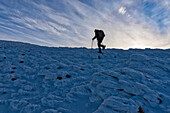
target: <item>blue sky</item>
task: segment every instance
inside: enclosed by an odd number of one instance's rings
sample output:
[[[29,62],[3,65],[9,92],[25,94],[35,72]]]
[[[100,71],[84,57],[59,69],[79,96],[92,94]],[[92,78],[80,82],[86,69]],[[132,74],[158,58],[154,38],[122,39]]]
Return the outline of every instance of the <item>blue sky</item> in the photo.
[[[47,46],[66,47],[90,47],[91,43],[91,39],[94,35],[94,29],[103,29],[106,35],[103,43],[107,45],[107,47],[114,48],[121,48],[125,49],[130,48],[170,48],[170,1],[168,0],[36,0],[0,0],[0,40],[9,40],[16,41],[27,42],[35,44]]]

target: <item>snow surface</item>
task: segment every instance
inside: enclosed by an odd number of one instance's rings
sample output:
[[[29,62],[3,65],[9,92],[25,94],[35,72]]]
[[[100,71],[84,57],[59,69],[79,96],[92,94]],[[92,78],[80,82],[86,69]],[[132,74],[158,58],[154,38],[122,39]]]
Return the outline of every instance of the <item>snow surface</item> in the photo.
[[[0,113],[135,113],[139,112],[152,113],[170,113],[170,49],[165,50],[155,49],[147,49],[143,50],[137,49],[122,50],[120,49],[106,49],[103,55],[97,53],[97,49],[92,50],[84,48],[52,48],[16,42],[0,41]]]

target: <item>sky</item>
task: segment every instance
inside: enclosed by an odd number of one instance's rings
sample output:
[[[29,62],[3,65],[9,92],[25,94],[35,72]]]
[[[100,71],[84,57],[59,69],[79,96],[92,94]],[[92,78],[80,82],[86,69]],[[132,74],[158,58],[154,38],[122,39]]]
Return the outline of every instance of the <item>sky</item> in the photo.
[[[44,46],[57,47],[91,47],[92,38],[94,37],[94,29],[102,29],[105,33],[105,38],[103,42],[108,48],[119,48],[123,49],[134,48],[161,48],[163,49],[170,48],[170,0],[36,0],[0,0],[0,40],[5,40],[25,42]],[[97,47],[95,43],[93,47]]]

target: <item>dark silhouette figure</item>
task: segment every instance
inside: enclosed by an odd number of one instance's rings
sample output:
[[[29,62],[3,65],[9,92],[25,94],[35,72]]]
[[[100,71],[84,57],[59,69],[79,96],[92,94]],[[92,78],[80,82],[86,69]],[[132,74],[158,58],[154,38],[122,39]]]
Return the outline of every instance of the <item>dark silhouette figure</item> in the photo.
[[[96,30],[94,30],[95,34],[95,36],[91,39],[93,40],[97,38],[99,51],[98,53],[103,53],[101,52],[101,48],[102,46],[103,50],[105,49],[106,45],[103,45],[101,44],[105,36],[104,32],[101,30],[94,29]]]

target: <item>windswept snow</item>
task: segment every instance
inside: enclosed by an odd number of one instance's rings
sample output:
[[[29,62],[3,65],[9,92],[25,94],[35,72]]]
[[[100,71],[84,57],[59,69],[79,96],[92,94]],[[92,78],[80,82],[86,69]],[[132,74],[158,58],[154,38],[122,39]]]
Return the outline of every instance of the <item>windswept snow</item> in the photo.
[[[14,42],[0,41],[0,112],[3,113],[135,113],[139,112],[152,113],[170,113],[170,50],[150,49],[141,50],[137,49],[124,50],[118,49],[109,49],[105,50],[103,55],[97,53],[96,49],[91,50],[84,48],[52,48],[22,43]]]

